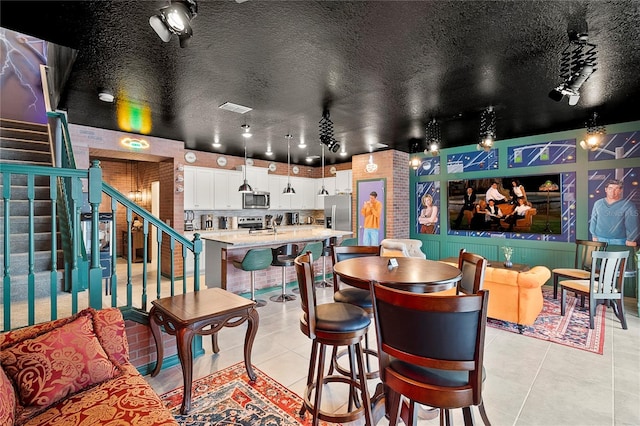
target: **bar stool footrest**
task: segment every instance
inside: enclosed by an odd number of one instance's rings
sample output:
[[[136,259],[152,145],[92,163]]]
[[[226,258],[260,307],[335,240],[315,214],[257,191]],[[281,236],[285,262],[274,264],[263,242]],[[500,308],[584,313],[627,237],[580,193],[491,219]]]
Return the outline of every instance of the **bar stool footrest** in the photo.
[[[338,361],[342,356],[348,355],[347,349],[344,349],[338,352],[337,352],[336,356],[332,358],[331,362],[332,364],[332,368],[342,375],[349,377],[351,376],[351,372],[340,365]],[[365,367],[369,364],[366,358],[369,356],[372,356],[378,358],[378,353],[376,350],[368,348],[362,348],[365,356]],[[379,378],[379,370],[375,370],[373,371],[367,371],[366,376],[367,380]]]
[[[323,421],[342,424],[343,423],[347,423],[365,417],[364,407],[361,402],[363,396],[362,392],[359,388],[360,385],[358,381],[352,379],[348,376],[338,375],[331,375],[323,377],[323,386],[332,383],[343,383],[354,387],[360,395],[358,406],[354,410],[343,413],[331,413],[318,409],[318,419]],[[303,402],[303,406],[300,411],[300,415],[303,419],[306,412],[313,413],[314,409],[314,405],[311,401],[312,394],[316,387],[316,382],[313,382],[306,387]]]

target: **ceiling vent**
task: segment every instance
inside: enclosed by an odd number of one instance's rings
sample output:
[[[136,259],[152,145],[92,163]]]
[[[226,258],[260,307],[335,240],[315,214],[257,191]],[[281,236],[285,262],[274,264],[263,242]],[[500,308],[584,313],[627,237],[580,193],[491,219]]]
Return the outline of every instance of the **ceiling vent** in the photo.
[[[237,104],[229,102],[226,102],[219,106],[220,110],[221,109],[241,114],[244,114],[252,110],[252,108]]]

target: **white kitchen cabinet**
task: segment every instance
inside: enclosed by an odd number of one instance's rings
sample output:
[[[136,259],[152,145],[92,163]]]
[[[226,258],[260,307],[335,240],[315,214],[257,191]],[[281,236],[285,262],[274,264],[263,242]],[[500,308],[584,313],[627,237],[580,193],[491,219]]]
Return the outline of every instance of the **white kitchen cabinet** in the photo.
[[[237,191],[243,180],[242,172],[231,170],[215,170],[214,175],[214,210],[238,210],[242,208],[242,200],[241,193]]]
[[[318,178],[320,179],[315,179],[316,188],[315,193],[315,209],[320,210],[324,210],[324,203],[325,197],[318,196],[318,195],[322,188],[323,182],[322,178]],[[324,185],[325,189],[329,192],[329,195],[335,195],[335,182],[336,178],[334,177],[329,178],[325,177],[324,181]]]
[[[246,174],[247,180],[253,191],[258,191],[262,192],[269,191],[269,186],[268,182],[269,176],[268,169],[263,167],[246,166],[247,173]],[[236,169],[244,173],[244,165],[236,167],[238,168]]]
[[[352,170],[341,170],[336,172],[336,182],[335,187],[336,193],[352,193]]]
[[[184,180],[183,184],[184,190],[184,210],[212,210],[214,207],[214,170],[209,168],[184,166]]]
[[[268,190],[270,193],[270,209],[280,210],[283,209],[291,209],[291,195],[283,195],[282,192],[285,187],[287,183],[287,176],[285,176],[270,174],[268,177]]]
[[[315,208],[315,202],[316,188],[315,179],[296,177],[292,177],[291,182],[296,192],[291,198],[291,208],[295,210],[311,210]]]

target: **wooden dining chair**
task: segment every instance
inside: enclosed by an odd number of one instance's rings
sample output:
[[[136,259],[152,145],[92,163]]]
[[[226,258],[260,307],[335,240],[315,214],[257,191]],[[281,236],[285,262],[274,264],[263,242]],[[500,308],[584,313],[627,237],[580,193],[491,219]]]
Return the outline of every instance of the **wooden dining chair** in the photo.
[[[473,424],[472,406],[477,406],[485,425],[490,425],[483,403],[482,388],[484,374],[483,359],[489,291],[480,289],[477,294],[433,297],[427,293],[413,293],[395,289],[372,282],[370,286],[372,295],[380,361],[380,377],[385,388],[388,405],[389,425],[395,426],[402,411],[402,396],[409,400],[408,419],[403,419],[406,425],[414,426],[417,421],[418,403],[439,409],[446,414],[451,409],[462,408],[465,425]],[[440,424],[449,424],[449,416],[445,415]]]
[[[573,268],[556,268],[552,270],[553,282],[553,295],[554,299],[557,299],[557,295],[559,279],[589,279],[592,260],[591,254],[595,251],[606,251],[608,243],[604,242],[585,240],[576,239],[576,248]]]
[[[477,294],[483,287],[487,261],[484,257],[468,252],[464,248],[460,250],[458,261],[458,267],[462,272],[462,278],[457,285],[456,294]]]
[[[567,291],[571,291],[581,296],[587,297],[589,301],[589,326],[593,330],[597,303],[600,300],[610,301],[615,314],[621,322],[623,330],[628,328],[624,314],[624,301],[623,297],[624,289],[624,278],[625,264],[629,255],[628,251],[613,252],[605,251],[596,251],[591,254],[592,259],[590,267],[591,271],[589,279],[575,280],[565,280],[560,282],[561,294],[561,315],[565,316]]]
[[[360,307],[366,311],[371,318],[373,314],[370,290],[361,289],[342,283],[336,273],[333,274],[334,290],[334,302],[348,303]],[[333,265],[340,261],[353,258],[380,255],[380,246],[332,246],[332,259]],[[368,335],[365,335],[365,350],[367,365],[367,378],[372,379],[378,377],[378,370],[372,370],[368,355],[377,356],[377,352],[369,346]],[[332,357],[332,372],[334,368],[342,374],[349,374],[349,371],[341,367],[337,360],[345,354],[345,352],[338,353],[335,347]]]

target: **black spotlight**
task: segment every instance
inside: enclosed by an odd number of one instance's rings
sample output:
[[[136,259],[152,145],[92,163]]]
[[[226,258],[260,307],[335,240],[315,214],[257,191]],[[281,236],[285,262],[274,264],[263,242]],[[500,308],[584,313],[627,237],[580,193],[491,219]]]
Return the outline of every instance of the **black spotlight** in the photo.
[[[197,3],[193,0],[181,0],[174,1],[170,4],[160,9],[158,14],[150,17],[149,22],[151,26],[164,42],[169,42],[173,34],[178,36],[180,47],[185,47],[193,34],[191,23],[192,19],[196,17],[197,13]]]
[[[338,141],[334,138],[333,131],[333,123],[330,118],[330,114],[328,108],[323,109],[323,116],[319,123],[320,131],[320,142],[328,147],[330,152],[336,153],[340,149],[340,145]]]

